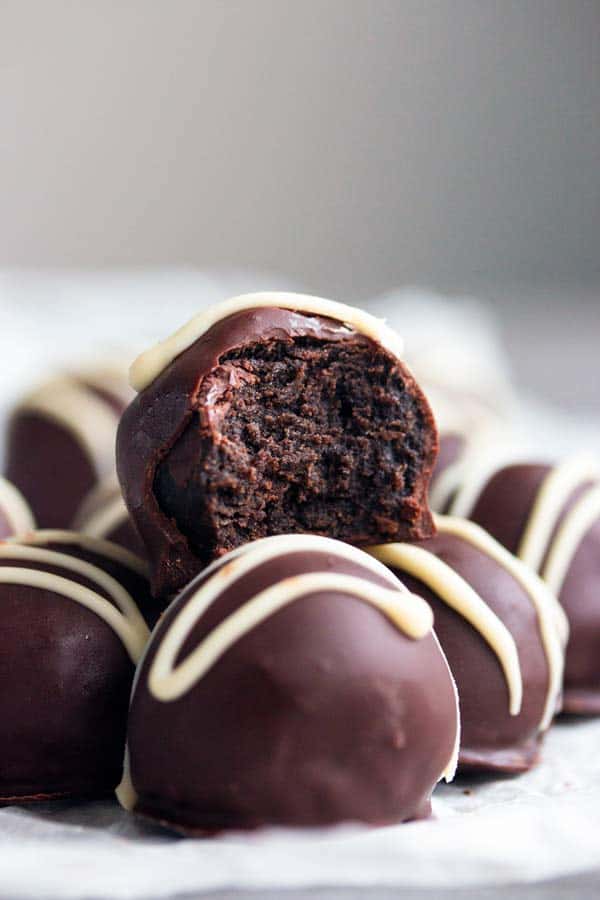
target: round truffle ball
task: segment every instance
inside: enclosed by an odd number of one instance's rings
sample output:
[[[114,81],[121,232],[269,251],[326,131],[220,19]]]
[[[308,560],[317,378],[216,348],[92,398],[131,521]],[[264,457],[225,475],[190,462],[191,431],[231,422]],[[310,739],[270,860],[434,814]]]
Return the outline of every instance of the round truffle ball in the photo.
[[[22,802],[60,798],[101,796],[110,793],[121,777],[129,697],[136,664],[150,634],[133,599],[117,581],[101,569],[72,555],[29,543],[6,542],[0,545],[0,591],[3,643],[0,659],[0,740],[2,752],[0,771],[0,802]]]
[[[30,507],[18,488],[6,479],[0,476],[0,540],[9,536],[23,533],[35,528],[35,521]]]
[[[214,563],[180,594],[156,628],[139,670],[131,702],[128,736],[129,767],[117,795],[128,809],[186,833],[225,828],[249,828],[269,824],[315,826],[351,821],[382,824],[423,817],[430,812],[430,794],[439,777],[453,772],[458,733],[457,698],[448,665],[431,628],[431,611],[423,600],[410,594],[387,569],[358,549],[318,536],[291,535],[267,538],[242,547]]]
[[[401,351],[398,337],[377,320],[358,309],[308,296],[267,293],[236,298],[202,313],[166,341],[141,356],[132,366],[132,379],[139,392],[120,422],[117,444],[117,466],[124,497],[151,560],[153,590],[159,596],[171,596],[215,558],[248,541],[275,534],[311,532],[361,545],[380,540],[425,538],[433,532],[426,491],[437,450],[437,435],[428,402],[397,354]]]
[[[600,714],[600,465],[596,459],[578,456],[556,465],[534,463],[516,464],[485,472],[473,481],[466,476],[452,506],[485,528],[540,575],[559,599],[569,621],[570,634],[566,655],[563,708],[566,712],[581,714]]]
[[[438,516],[436,521],[438,536],[414,545],[392,544],[372,548],[371,552],[388,566],[411,590],[424,598],[433,608],[435,630],[447,658],[458,687],[461,716],[460,767],[510,772],[518,772],[530,768],[537,761],[539,740],[550,724],[559,704],[563,666],[563,645],[561,638],[564,620],[554,597],[542,581],[481,529],[468,521]]]
[[[14,410],[9,420],[6,451],[6,474],[28,500],[39,528],[68,528],[84,496],[104,477],[114,470],[114,445],[119,418],[128,401],[130,390],[120,370],[102,369],[62,375],[45,382],[23,399]]]

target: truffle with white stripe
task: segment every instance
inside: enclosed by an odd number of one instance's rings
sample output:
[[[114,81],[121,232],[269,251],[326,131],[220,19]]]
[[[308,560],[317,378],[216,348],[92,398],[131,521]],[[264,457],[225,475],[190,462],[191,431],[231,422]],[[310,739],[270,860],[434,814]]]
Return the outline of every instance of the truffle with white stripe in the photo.
[[[129,399],[129,389],[122,373],[115,367],[102,368],[63,374],[44,382],[21,400],[12,413],[8,425],[5,474],[17,487],[28,501],[39,528],[68,528],[84,496],[103,478],[115,470],[114,444],[119,418]]]
[[[564,689],[564,711],[580,714],[600,714],[600,460],[580,454],[555,465],[529,463],[490,467],[464,473],[462,484],[451,505],[451,511],[467,516],[485,528],[540,575],[559,599],[570,623],[570,637],[566,654]]]
[[[126,773],[117,793],[124,807],[184,832],[278,824],[316,826],[352,820],[380,824],[428,816],[432,788],[441,777],[451,778],[455,767],[459,725],[456,689],[445,658],[431,629],[432,612],[421,598],[410,593],[385,567],[359,549],[320,536],[288,535],[263,539],[232,551],[195,579],[171,605],[156,628],[136,676],[130,711]]]
[[[150,634],[135,601],[122,584],[103,569],[72,553],[72,545],[32,539],[28,542],[8,541],[0,544],[0,615],[3,638],[0,660],[0,803],[27,802],[60,798],[101,796],[109,793],[121,778],[128,703],[135,668]]]
[[[117,465],[124,498],[151,559],[153,588],[157,595],[171,596],[213,559],[246,542],[274,534],[306,532],[342,539],[358,546],[381,540],[426,538],[433,532],[426,491],[437,450],[436,430],[427,401],[400,357],[403,348],[397,335],[372,315],[339,303],[297,294],[265,293],[238,297],[203,312],[164,342],[143,354],[131,367],[131,381],[139,393],[120,421],[117,445]]]
[[[413,545],[393,543],[370,548],[372,554],[387,565],[414,592],[424,597],[432,607],[436,632],[456,680],[460,698],[462,735],[459,761],[460,767],[515,772],[529,769],[537,759],[539,742],[557,710],[561,694],[566,626],[563,614],[547,585],[477,525],[462,519],[438,516],[436,520],[438,535],[427,541]]]

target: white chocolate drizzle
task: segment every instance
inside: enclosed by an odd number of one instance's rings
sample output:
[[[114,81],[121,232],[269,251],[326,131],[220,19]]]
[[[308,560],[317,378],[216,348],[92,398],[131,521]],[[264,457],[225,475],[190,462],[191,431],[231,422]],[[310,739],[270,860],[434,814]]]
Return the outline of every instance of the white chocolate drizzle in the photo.
[[[314,549],[351,559],[369,568],[358,550],[324,538],[284,536],[264,539],[254,544],[251,551],[238,553],[209,577],[187,601],[164,635],[149,672],[147,685],[156,699],[167,702],[177,699],[190,690],[234,643],[277,610],[300,597],[322,591],[337,591],[350,594],[377,607],[402,631],[413,639],[423,638],[431,629],[433,621],[431,609],[422,599],[409,593],[383,568],[376,571],[390,582],[390,588],[384,588],[364,578],[345,576],[329,572],[320,572],[286,578],[251,598],[222,622],[175,668],[175,660],[194,626],[209,606],[226,590],[250,571],[286,552]]]
[[[143,559],[131,551],[111,541],[74,531],[54,529],[42,529],[22,534],[17,538],[9,538],[5,541],[10,544],[17,542],[31,546],[43,546],[49,543],[78,545],[84,549],[103,555],[128,568],[144,578],[149,578],[149,566]]]
[[[0,566],[0,583],[23,585],[53,592],[85,606],[106,622],[121,640],[134,664],[138,662],[149,637],[149,631],[133,599],[117,581],[101,569],[75,557],[55,551],[9,541],[0,545],[0,558],[24,562],[22,566]],[[95,591],[67,577],[42,570],[27,568],[27,562],[34,562],[72,572],[84,577],[107,592],[114,604]]]
[[[3,515],[6,519],[13,534],[17,535],[35,528],[35,520],[32,512],[27,502],[19,490],[10,482],[6,479],[0,476],[0,509]]]
[[[600,466],[595,459],[583,455],[570,458],[553,468],[545,478],[538,492],[530,513],[517,553],[520,559],[538,572],[548,550],[548,546],[566,503],[573,492],[588,482],[600,479]]]
[[[350,595],[376,607],[400,630],[415,640],[421,639],[431,630],[433,619],[430,607],[419,597],[409,595],[394,588],[384,588],[362,578],[325,572],[318,572],[286,578],[260,592],[224,620],[176,667],[175,660],[190,630],[183,617],[177,620],[161,645],[149,673],[148,684],[153,696],[164,702],[178,699],[206,674],[231,646],[247,633],[283,607],[302,597],[326,591]],[[212,583],[204,594],[201,588],[193,599],[199,602],[195,609],[192,601],[191,610],[195,615],[199,606],[205,609],[221,591],[222,580],[213,575]],[[233,579],[238,578],[234,570]]]
[[[62,376],[45,383],[25,397],[18,405],[16,413],[31,413],[56,423],[72,435],[84,452],[93,467],[97,477],[101,478],[109,474],[114,468],[114,453],[115,435],[119,417],[109,403],[76,379]]]
[[[400,357],[403,350],[403,341],[385,322],[360,309],[334,301],[302,294],[279,292],[263,292],[238,296],[211,307],[201,312],[169,337],[143,353],[135,360],[130,369],[130,382],[135,391],[143,391],[177,357],[220,321],[239,312],[264,308],[280,308],[300,313],[317,315],[336,320],[379,343],[395,356]]]
[[[121,807],[130,812],[134,810],[138,800],[138,796],[132,781],[129,749],[126,744],[123,765],[123,771],[120,783],[115,790],[115,795]]]
[[[543,578],[558,598],[571,564],[578,549],[587,533],[600,519],[600,484],[585,493],[569,512],[560,526],[552,542],[551,548],[541,573]]]

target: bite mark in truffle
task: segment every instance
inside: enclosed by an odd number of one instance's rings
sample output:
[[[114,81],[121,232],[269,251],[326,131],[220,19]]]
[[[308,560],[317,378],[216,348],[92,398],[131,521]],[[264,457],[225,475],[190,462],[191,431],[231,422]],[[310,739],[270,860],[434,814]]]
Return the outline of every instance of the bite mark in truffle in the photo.
[[[207,318],[212,324],[173,358],[172,349],[158,348],[154,361],[167,359],[166,368],[139,381],[147,385],[123,415],[117,443],[118,471],[126,503],[153,562],[153,588],[158,595],[166,596],[185,584],[211,560],[249,540],[274,534],[298,532],[318,533],[360,545],[384,539],[417,539],[431,535],[433,527],[427,503],[427,485],[437,450],[437,435],[427,402],[405,366],[382,344],[375,341],[372,323],[367,336],[344,322],[314,314],[276,307],[275,300],[264,308],[251,305],[221,319],[218,308]]]

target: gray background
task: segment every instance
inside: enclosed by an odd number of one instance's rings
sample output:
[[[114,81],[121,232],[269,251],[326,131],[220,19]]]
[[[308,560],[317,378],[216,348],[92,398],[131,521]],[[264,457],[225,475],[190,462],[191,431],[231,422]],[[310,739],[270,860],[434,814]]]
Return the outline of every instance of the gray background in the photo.
[[[107,266],[188,263],[199,265],[237,264],[278,270],[327,295],[361,296],[400,283],[423,283],[447,289],[525,284],[559,285],[596,282],[600,274],[600,2],[594,0],[83,0],[0,0],[0,265]]]

